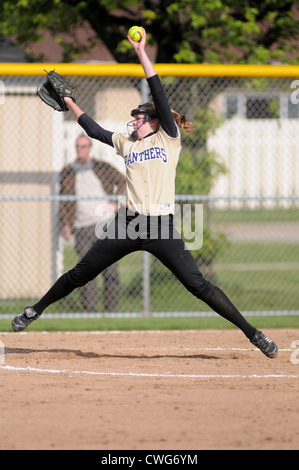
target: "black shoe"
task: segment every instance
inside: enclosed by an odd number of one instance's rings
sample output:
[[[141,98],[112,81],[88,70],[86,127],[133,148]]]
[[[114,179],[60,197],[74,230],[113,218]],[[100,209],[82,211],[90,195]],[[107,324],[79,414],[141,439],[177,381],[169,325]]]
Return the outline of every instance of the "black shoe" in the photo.
[[[251,338],[251,343],[261,350],[266,356],[270,358],[274,358],[277,356],[278,350],[278,349],[275,343],[264,335],[262,332],[257,330],[252,339]]]
[[[24,330],[31,322],[39,318],[40,314],[39,316],[32,307],[25,307],[23,312],[17,316],[16,316],[12,322],[12,327],[15,332],[20,332]]]

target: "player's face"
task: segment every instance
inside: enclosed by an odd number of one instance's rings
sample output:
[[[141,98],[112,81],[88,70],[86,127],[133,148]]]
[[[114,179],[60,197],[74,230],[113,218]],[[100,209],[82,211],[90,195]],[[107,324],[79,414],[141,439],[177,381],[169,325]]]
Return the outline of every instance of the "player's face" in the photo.
[[[128,127],[130,127],[134,129],[132,130],[138,133],[138,139],[141,139],[147,135],[153,130],[152,127],[152,123],[157,120],[146,121],[143,113],[141,113],[135,115],[133,120],[128,123]]]
[[[141,129],[146,123],[147,125],[147,121],[144,120],[144,114],[139,114],[135,115],[133,120],[131,122],[134,129],[135,130]]]

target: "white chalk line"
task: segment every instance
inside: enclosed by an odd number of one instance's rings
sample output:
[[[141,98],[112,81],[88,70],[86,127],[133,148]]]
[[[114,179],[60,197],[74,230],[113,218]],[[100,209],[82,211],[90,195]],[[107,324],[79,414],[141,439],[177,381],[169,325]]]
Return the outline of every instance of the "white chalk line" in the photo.
[[[44,369],[29,367],[16,367],[7,365],[5,366],[0,366],[1,370],[18,372],[19,371],[54,374],[66,374],[70,375],[74,374],[79,375],[108,376],[133,377],[140,377],[163,378],[195,378],[202,379],[217,378],[221,379],[244,378],[250,379],[259,378],[297,379],[299,378],[299,375],[285,374],[210,374],[174,374],[168,373],[160,374],[156,373],[114,372],[86,371],[59,369]]]

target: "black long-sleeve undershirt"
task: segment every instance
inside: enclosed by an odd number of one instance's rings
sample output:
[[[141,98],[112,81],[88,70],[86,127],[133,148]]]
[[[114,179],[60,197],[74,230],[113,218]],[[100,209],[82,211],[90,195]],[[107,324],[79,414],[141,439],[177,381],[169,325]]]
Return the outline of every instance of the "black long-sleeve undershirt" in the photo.
[[[158,75],[155,75],[147,79],[156,109],[159,122],[161,126],[170,137],[177,137],[178,130],[173,118],[170,107],[166,98],[164,90],[159,79]],[[79,125],[83,128],[89,137],[93,138],[113,147],[113,142],[112,137],[114,132],[107,130],[102,127],[86,114],[84,113],[79,117],[78,121]]]
[[[163,88],[158,75],[155,75],[147,79],[149,86],[153,99],[158,117],[159,123],[165,132],[171,137],[177,137],[178,133],[178,130],[176,125],[168,102]]]
[[[113,132],[110,131],[103,128],[90,117],[86,114],[84,113],[79,117],[78,121],[79,125],[83,128],[89,137],[96,139],[100,141],[113,147],[113,142],[112,140]]]

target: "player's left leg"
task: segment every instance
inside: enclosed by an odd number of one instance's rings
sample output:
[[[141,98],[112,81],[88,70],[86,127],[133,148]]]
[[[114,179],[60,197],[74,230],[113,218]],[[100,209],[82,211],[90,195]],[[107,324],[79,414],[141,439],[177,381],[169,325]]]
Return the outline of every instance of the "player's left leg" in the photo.
[[[217,313],[241,329],[250,341],[269,357],[276,357],[278,349],[274,342],[272,341],[248,322],[222,290],[208,281],[202,274],[199,269],[195,260],[178,234],[174,232],[176,236],[165,239],[147,240],[143,247],[158,258],[164,265],[168,267],[171,271],[190,292],[208,305]]]

